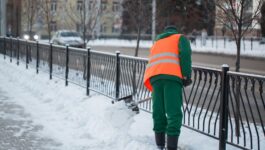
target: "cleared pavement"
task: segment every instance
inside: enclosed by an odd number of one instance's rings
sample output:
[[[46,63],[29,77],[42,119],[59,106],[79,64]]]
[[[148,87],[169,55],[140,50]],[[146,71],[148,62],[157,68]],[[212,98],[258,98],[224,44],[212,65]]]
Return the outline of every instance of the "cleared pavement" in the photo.
[[[0,89],[0,150],[53,150],[57,150],[60,144],[56,143],[52,139],[41,137],[36,134],[44,127],[34,124],[33,122],[30,118],[29,114],[25,112],[23,107],[18,105],[11,101],[12,97],[8,97],[7,94]]]

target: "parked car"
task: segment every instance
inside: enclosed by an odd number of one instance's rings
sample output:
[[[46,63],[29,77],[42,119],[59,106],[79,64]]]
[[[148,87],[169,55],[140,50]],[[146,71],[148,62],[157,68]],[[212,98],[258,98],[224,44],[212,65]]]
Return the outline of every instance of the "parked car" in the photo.
[[[64,46],[68,45],[72,47],[82,48],[86,48],[83,46],[85,45],[84,40],[83,40],[78,32],[67,30],[61,30],[57,31],[54,35],[51,40],[52,43],[60,45],[64,45]]]
[[[260,39],[260,44],[265,44],[265,37],[262,37],[261,41]]]
[[[23,39],[28,40],[36,41],[39,40],[39,37],[37,33],[33,32],[26,32],[21,35],[23,35]]]

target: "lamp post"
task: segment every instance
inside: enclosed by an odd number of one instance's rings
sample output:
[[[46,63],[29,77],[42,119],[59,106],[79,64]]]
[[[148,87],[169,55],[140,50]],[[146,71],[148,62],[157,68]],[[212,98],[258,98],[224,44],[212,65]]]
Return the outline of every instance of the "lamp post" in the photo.
[[[156,31],[156,0],[153,0],[152,3],[152,41],[154,42],[155,41]]]

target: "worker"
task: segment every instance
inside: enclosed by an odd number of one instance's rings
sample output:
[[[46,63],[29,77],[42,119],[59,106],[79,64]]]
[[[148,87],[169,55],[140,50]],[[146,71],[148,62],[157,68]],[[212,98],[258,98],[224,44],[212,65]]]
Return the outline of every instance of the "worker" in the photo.
[[[165,148],[165,134],[167,139],[167,150],[177,150],[178,144],[178,139],[180,134],[180,130],[183,116],[181,108],[182,104],[182,94],[183,86],[187,86],[192,83],[191,76],[191,50],[190,43],[186,37],[181,34],[179,34],[176,27],[171,25],[172,26],[167,26],[164,30],[164,32],[158,35],[155,42],[150,50],[149,61],[146,67],[144,78],[144,84],[146,88],[152,92],[152,107],[153,129],[155,133],[155,139],[157,147],[161,150]]]

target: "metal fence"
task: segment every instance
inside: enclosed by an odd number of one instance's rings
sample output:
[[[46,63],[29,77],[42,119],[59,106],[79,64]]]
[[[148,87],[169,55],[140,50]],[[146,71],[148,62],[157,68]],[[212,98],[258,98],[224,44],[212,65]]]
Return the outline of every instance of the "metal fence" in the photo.
[[[219,149],[225,149],[226,143],[242,149],[256,149],[260,150],[265,147],[265,103],[264,99],[265,93],[264,89],[265,83],[265,77],[263,76],[246,74],[229,71],[229,67],[223,67],[222,70],[216,69],[193,66],[192,75],[193,84],[183,90],[183,126],[203,134],[219,140]],[[145,69],[147,63],[147,59],[139,58],[123,55],[118,52],[114,54],[100,52],[87,49],[74,48],[66,46],[62,46],[1,37],[0,40],[0,51],[5,59],[10,59],[10,62],[14,62],[23,65],[27,68],[30,66],[36,68],[36,72],[43,71],[49,73],[50,79],[54,76],[64,79],[66,86],[70,82],[86,88],[88,96],[91,90],[98,92],[117,101],[131,95],[136,103],[152,95],[143,85],[143,77]],[[152,101],[146,101],[139,104],[140,108],[148,112],[152,112]]]

